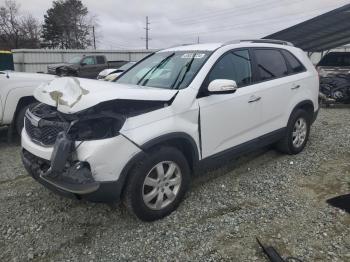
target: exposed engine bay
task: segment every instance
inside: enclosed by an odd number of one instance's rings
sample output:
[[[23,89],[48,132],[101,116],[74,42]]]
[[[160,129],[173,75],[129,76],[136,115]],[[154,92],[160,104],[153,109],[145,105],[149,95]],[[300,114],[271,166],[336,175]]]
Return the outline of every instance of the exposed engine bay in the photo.
[[[168,105],[165,101],[143,101],[121,100],[113,100],[101,103],[97,105],[74,114],[66,114],[58,111],[57,108],[41,103],[34,106],[27,111],[25,121],[25,128],[32,140],[40,144],[48,146],[54,144],[59,133],[63,131],[74,141],[82,141],[89,140],[104,139],[116,136],[127,118],[159,109]]]
[[[321,77],[320,80],[320,97],[321,101],[327,104],[334,103],[350,103],[350,75],[346,74],[337,74],[333,75],[329,75],[325,77]]]

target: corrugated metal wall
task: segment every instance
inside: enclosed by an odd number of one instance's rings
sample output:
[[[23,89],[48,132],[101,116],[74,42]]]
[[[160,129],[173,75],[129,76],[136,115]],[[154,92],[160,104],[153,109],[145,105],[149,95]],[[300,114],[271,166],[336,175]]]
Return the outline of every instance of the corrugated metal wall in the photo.
[[[28,72],[47,72],[47,65],[52,64],[65,62],[76,56],[83,55],[98,54],[105,55],[109,61],[121,60],[130,61],[137,61],[141,59],[147,55],[156,50],[59,50],[37,49],[12,49],[14,61],[15,71]]]

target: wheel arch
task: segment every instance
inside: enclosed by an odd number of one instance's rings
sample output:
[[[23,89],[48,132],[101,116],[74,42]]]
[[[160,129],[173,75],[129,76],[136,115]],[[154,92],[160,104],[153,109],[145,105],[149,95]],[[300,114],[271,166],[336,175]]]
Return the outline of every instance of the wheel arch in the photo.
[[[184,155],[187,160],[190,167],[192,171],[193,171],[199,160],[199,154],[196,142],[191,136],[185,133],[181,132],[175,132],[173,133],[165,134],[151,140],[140,146],[141,149],[147,153],[147,152],[155,147],[165,145],[174,147],[181,151]]]
[[[199,161],[199,154],[195,140],[189,135],[185,133],[178,132],[162,135],[147,142],[140,146],[141,151],[131,158],[125,166],[120,174],[118,186],[119,198],[120,199],[124,193],[124,190],[129,176],[129,172],[131,171],[135,164],[142,160],[145,157],[147,157],[147,153],[156,147],[164,145],[165,146],[172,146],[180,150],[184,154],[185,158],[189,161],[189,165],[192,173]]]
[[[310,119],[313,120],[314,112],[315,114],[314,107],[315,109],[314,104],[311,100],[303,100],[294,106],[293,110],[291,111],[290,116],[296,111],[296,110],[301,109],[305,111],[310,115]]]
[[[19,111],[24,107],[27,106],[32,103],[39,102],[33,97],[35,96],[24,96],[26,97],[21,97],[18,102],[15,110],[13,119],[15,120]]]

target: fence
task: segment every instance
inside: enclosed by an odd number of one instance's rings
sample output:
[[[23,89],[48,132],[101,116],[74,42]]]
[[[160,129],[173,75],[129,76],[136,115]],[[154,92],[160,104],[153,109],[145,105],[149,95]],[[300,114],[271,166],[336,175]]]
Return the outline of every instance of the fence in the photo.
[[[47,72],[47,65],[52,64],[56,64],[66,62],[72,58],[76,56],[87,55],[105,55],[109,61],[123,60],[128,61],[137,61],[141,59],[155,50],[61,50],[39,49],[12,49],[14,64],[15,71],[26,72]]]
[[[137,61],[141,59],[150,53],[157,50],[61,50],[39,49],[12,49],[14,64],[15,71],[28,72],[47,72],[47,65],[51,64],[55,64],[59,63],[66,62],[75,56],[84,55],[96,54],[105,55],[109,61],[118,60],[133,61]],[[322,53],[313,53],[310,58],[315,65],[322,57]],[[350,51],[350,45],[342,47],[340,47],[330,51],[343,51],[347,52]]]

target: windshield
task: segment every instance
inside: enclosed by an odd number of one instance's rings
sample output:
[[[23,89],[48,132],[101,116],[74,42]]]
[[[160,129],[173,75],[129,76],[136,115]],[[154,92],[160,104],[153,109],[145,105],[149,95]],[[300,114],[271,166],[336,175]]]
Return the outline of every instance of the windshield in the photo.
[[[207,51],[179,51],[175,52],[162,52],[156,53],[145,59],[125,73],[115,81],[119,83],[152,87],[168,89],[181,89],[187,87],[211,53]]]
[[[78,56],[77,56],[75,57],[74,57],[67,62],[71,64],[76,64],[80,63],[82,57]]]
[[[342,66],[346,67],[350,66],[350,53],[344,53],[340,52],[338,53],[334,52],[336,53],[330,53],[325,56],[319,63],[318,66],[337,66],[342,67]]]

